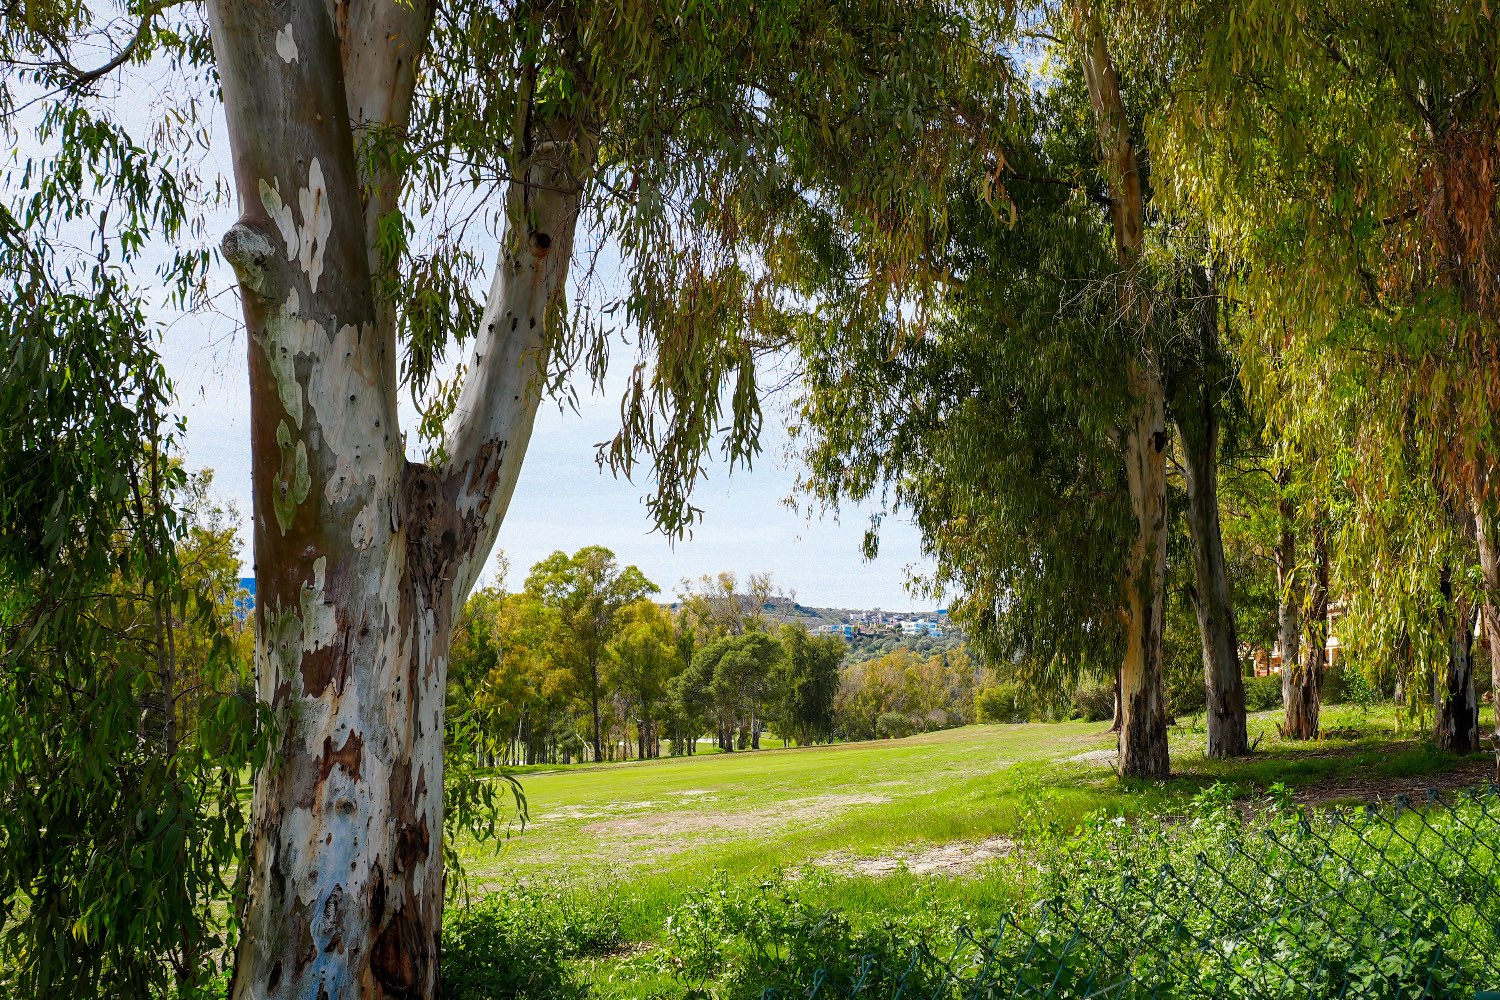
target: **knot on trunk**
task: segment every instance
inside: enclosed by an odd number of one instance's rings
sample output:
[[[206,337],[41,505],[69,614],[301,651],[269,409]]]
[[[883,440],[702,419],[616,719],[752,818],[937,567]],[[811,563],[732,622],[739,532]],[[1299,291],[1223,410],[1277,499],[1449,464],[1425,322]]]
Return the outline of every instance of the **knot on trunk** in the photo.
[[[232,226],[221,239],[221,251],[226,260],[233,266],[241,284],[260,295],[268,297],[268,275],[267,266],[275,254],[275,250],[267,235],[242,221]]]

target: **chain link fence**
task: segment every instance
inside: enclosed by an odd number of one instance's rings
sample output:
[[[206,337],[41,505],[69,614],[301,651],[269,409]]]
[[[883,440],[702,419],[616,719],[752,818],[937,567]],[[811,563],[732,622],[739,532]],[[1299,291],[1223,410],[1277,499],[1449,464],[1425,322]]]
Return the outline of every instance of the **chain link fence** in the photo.
[[[917,945],[897,955],[869,955],[820,967],[812,977],[763,991],[763,1000],[854,997],[971,1000],[995,998],[1309,998],[1481,997],[1500,986],[1500,800],[1495,786],[1443,798],[1433,790],[1424,801],[1351,809],[1283,808],[1249,812],[1227,805],[1211,818],[1189,817],[1150,834],[1122,827],[1051,859],[1021,856],[1010,863],[1035,864],[1046,896],[1012,914],[988,935],[962,931],[948,945]]]

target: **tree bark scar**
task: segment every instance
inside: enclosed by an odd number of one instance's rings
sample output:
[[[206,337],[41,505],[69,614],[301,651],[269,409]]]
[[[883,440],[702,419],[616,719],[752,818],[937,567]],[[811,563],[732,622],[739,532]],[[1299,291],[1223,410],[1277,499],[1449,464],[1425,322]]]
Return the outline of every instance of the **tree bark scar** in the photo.
[[[418,823],[403,822],[398,829],[395,856],[396,872],[408,872],[416,870],[428,857],[430,849],[430,833],[426,817],[422,816]]]
[[[360,781],[361,775],[363,740],[357,732],[349,731],[342,747],[334,749],[331,737],[325,737],[323,751],[319,759],[319,782],[325,781],[336,765],[347,773],[353,781]]]
[[[387,895],[383,867],[378,859],[372,864],[371,887],[371,922],[378,926],[384,917],[387,903]]]
[[[336,661],[336,646],[328,645],[302,653],[300,665],[304,696],[317,698],[337,679],[341,682],[337,686],[342,689],[342,678],[335,676],[343,673]]]
[[[415,987],[423,980],[427,956],[420,940],[420,932],[415,922],[404,908],[397,910],[376,939],[371,953],[371,969],[385,996],[398,1000],[404,1000],[415,995]]]

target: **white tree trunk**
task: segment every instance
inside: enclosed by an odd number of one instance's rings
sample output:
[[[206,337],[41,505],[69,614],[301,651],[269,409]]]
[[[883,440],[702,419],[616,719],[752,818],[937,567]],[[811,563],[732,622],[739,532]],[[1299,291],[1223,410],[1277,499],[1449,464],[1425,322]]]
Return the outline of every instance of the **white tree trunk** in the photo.
[[[592,166],[592,145],[571,141],[529,153],[509,196],[510,224],[444,466],[433,468],[406,461],[396,415],[397,375],[393,312],[373,291],[371,226],[397,202],[399,177],[359,177],[352,122],[403,126],[430,15],[427,4],[299,2],[274,9],[240,0],[213,0],[210,15],[242,214],[222,244],[237,272],[249,338],[257,596],[257,686],[280,726],[278,744],[256,777],[243,934],[230,993],[237,1000],[437,999],[443,887],[443,706],[450,627],[493,543],[532,428],[550,339],[556,333],[583,176]]]

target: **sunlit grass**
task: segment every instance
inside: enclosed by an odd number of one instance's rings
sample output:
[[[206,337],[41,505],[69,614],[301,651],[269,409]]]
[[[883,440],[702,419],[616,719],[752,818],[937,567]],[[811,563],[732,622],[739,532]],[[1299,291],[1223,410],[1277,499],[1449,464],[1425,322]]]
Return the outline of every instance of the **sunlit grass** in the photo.
[[[1348,780],[1415,779],[1485,762],[1438,752],[1409,726],[1400,734],[1391,707],[1364,712],[1329,707],[1324,723],[1340,737],[1303,744],[1280,741],[1275,728],[1280,712],[1259,713],[1250,722],[1256,753],[1233,761],[1206,759],[1201,719],[1184,719],[1171,735],[1174,778],[1159,784],[1121,782],[1100,755],[1116,742],[1104,723],[968,727],[898,740],[532,770],[521,775],[532,822],[497,853],[485,846],[466,843],[463,850],[479,891],[514,880],[566,880],[601,877],[623,888],[622,933],[627,941],[652,942],[689,891],[722,869],[736,879],[758,880],[817,861],[842,869],[846,860],[913,853],[933,845],[1007,837],[1022,843],[1045,832],[1067,831],[1096,810],[1133,818],[1181,811],[1191,797],[1217,781],[1233,785],[1240,796],[1260,795],[1277,782],[1294,789],[1334,788]],[[1014,897],[1018,865],[993,861],[967,877],[916,875],[901,869],[881,877],[850,876],[810,887],[844,912],[876,918],[922,906],[957,906],[981,922],[996,919]],[[608,966],[595,971],[605,979],[622,973]],[[628,977],[631,988],[650,994],[641,981]]]

